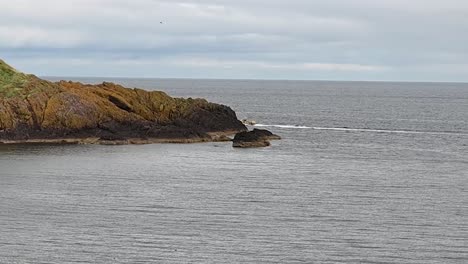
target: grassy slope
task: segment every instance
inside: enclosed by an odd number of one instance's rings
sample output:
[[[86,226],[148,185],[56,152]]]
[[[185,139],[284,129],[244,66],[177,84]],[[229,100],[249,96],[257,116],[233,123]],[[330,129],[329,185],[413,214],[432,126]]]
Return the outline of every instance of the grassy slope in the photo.
[[[25,87],[28,81],[28,76],[15,70],[15,69],[6,64],[4,61],[0,60],[0,97],[12,97],[21,93],[23,88]]]

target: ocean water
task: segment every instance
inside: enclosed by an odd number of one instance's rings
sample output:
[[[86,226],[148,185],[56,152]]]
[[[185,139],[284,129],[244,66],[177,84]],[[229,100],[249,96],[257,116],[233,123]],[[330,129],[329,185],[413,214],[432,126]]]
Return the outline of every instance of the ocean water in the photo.
[[[113,79],[127,86],[166,91],[170,95],[180,97],[201,97],[231,106],[241,118],[254,119],[258,125],[282,136],[284,140],[272,142],[272,147],[257,149],[233,149],[229,143],[169,144],[114,146],[79,145],[65,146],[0,146],[0,263],[425,263],[468,263],[468,84],[345,82],[140,79]],[[103,81],[96,78],[79,80],[93,83]]]

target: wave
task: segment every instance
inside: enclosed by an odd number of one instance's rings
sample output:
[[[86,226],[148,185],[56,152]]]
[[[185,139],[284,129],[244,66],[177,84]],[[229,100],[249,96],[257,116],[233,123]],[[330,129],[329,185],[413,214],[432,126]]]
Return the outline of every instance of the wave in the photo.
[[[302,129],[325,130],[336,131],[353,132],[357,132],[378,133],[382,133],[405,134],[423,134],[446,135],[454,135],[459,134],[468,135],[468,133],[460,132],[448,132],[426,131],[422,131],[400,130],[394,130],[378,129],[358,128],[336,127],[313,127],[298,125],[280,125],[272,124],[274,125],[260,124],[256,124],[255,127],[275,127],[279,128],[298,129]]]

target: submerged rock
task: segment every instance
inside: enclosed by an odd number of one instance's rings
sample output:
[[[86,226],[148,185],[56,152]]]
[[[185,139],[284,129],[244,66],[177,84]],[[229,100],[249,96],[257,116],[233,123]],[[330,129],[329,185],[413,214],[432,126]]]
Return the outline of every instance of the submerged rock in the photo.
[[[161,91],[147,91],[140,89],[130,89],[116,84],[105,82],[98,85],[91,85],[68,81],[50,82],[31,75],[21,73],[0,60],[0,142],[6,143],[51,142],[61,142],[64,138],[68,142],[87,143],[120,144],[136,142],[140,143],[145,142],[151,143],[158,142],[194,142],[220,140],[224,140],[223,134],[234,134],[240,131],[245,131],[246,127],[238,120],[234,111],[227,106],[208,102],[204,99],[190,99],[174,98]]]
[[[251,131],[246,131],[240,132],[236,134],[233,140],[233,147],[244,148],[261,147],[265,147],[270,146],[270,140],[277,140],[281,139],[281,137],[270,132],[270,131],[262,129],[254,129]]]

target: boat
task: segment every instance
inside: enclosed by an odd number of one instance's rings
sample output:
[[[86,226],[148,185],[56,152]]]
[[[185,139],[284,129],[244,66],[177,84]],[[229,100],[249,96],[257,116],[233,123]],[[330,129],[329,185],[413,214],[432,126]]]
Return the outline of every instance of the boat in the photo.
[[[256,121],[247,119],[242,119],[241,121],[244,125],[248,125],[253,126],[257,124]]]

